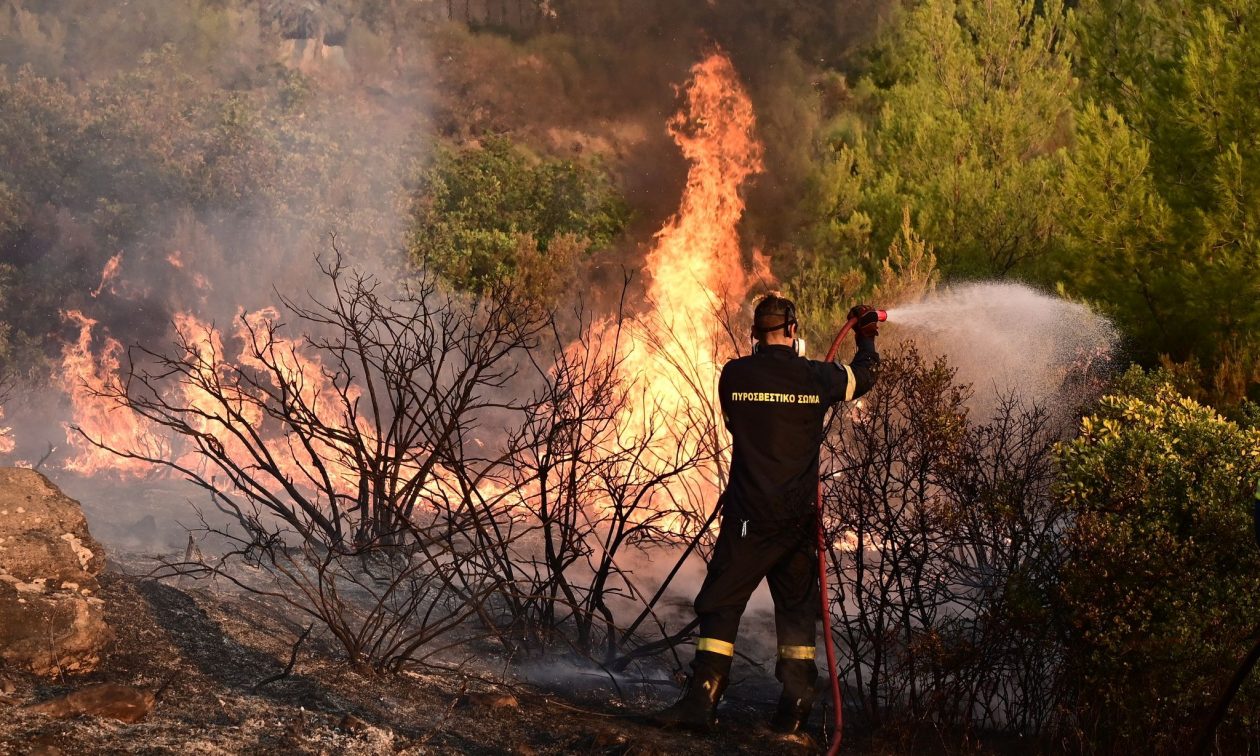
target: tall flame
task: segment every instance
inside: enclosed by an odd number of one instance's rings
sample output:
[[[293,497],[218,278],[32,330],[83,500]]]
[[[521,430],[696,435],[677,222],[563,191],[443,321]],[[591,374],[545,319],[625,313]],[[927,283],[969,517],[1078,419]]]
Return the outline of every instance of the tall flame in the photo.
[[[694,455],[715,461],[682,482],[690,495],[708,496],[720,484],[721,444],[713,433],[718,426],[717,381],[721,365],[736,353],[735,333],[731,325],[753,282],[767,275],[764,261],[754,254],[757,273],[749,273],[742,260],[737,226],[745,208],[739,189],[750,176],[761,171],[763,151],[754,134],[755,118],[752,106],[729,59],[718,50],[692,67],[684,108],[669,121],[669,131],[691,165],[679,209],[657,233],[646,260],[649,313],[630,326],[620,354],[620,376],[633,390],[632,408],[620,424],[623,438],[652,436],[659,465]]]
[[[669,131],[691,165],[679,210],[656,235],[656,243],[645,259],[650,279],[648,289],[659,325],[683,336],[683,346],[695,346],[708,356],[718,357],[708,345],[718,333],[720,322],[746,295],[750,281],[741,260],[737,226],[745,206],[739,191],[746,178],[762,170],[762,147],[754,136],[755,118],[751,102],[739,82],[730,60],[718,51],[693,67],[686,108],[670,120]]]

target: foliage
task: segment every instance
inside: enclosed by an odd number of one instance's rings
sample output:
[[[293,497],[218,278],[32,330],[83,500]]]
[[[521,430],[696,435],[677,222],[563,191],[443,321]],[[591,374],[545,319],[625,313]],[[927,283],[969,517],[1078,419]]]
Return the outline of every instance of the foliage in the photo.
[[[808,313],[812,334],[829,334],[837,332],[854,301],[870,301],[884,308],[919,300],[934,290],[940,278],[933,249],[912,229],[909,213],[905,210],[899,235],[894,238],[876,273],[868,277],[861,268],[852,268],[840,274],[831,267],[838,261],[816,257],[797,265],[793,277],[786,282],[787,290],[802,312]]]
[[[886,56],[855,89],[858,102],[847,109],[877,113],[868,131],[844,113],[824,132],[823,161],[811,200],[817,220],[805,230],[806,245],[874,269],[879,263],[870,251],[890,244],[906,207],[920,232],[934,246],[943,272],[948,276],[1002,276],[1035,271],[1058,245],[1058,220],[1054,201],[1063,159],[1073,82],[1067,56],[1066,15],[1060,3],[1029,0],[993,3],[946,0],[928,0],[916,6],[885,42]]]
[[[476,148],[459,151],[441,150],[433,164],[421,177],[409,246],[412,258],[429,264],[460,285],[477,291],[514,273],[522,239],[529,238],[539,253],[546,253],[553,240],[568,236],[567,245],[595,249],[609,245],[627,222],[627,210],[602,172],[577,162],[565,160],[534,160],[505,138],[493,138]]]
[[[1146,374],[1133,369],[1081,424],[1080,437],[1060,447],[1060,498],[1075,516],[1065,541],[1071,555],[1063,572],[1063,596],[1068,622],[1066,669],[1077,698],[1076,712],[1087,741],[1127,750],[1178,752],[1193,735],[1244,651],[1244,640],[1260,626],[1260,556],[1254,543],[1248,495],[1260,475],[1260,427],[1239,426],[1176,391],[1164,373]],[[1237,701],[1222,737],[1255,741],[1260,687],[1252,682]]]
[[[1098,301],[1134,338],[1140,356],[1149,363],[1162,353],[1179,362],[1193,357],[1212,369],[1208,382],[1215,402],[1232,405],[1260,387],[1260,247],[1254,231],[1260,216],[1260,146],[1254,137],[1260,124],[1260,104],[1254,95],[1260,84],[1260,11],[1254,4],[1225,0],[1202,3],[1108,0],[1081,8],[1079,24],[1081,47],[1077,64],[1087,82],[1088,101],[1077,128],[1077,147],[1070,161],[1063,212],[1071,244],[1063,275],[1072,290]]]

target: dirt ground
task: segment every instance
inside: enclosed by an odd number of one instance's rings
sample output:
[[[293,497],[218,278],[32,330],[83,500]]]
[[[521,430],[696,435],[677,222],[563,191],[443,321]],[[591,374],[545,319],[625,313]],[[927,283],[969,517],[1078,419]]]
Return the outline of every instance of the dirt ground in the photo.
[[[476,664],[394,676],[366,676],[335,660],[337,656],[315,638],[302,645],[292,673],[264,686],[258,683],[283,671],[300,628],[255,599],[109,572],[101,576],[108,620],[118,636],[113,649],[96,672],[76,678],[39,679],[0,669],[0,754],[242,754],[265,753],[306,754],[804,754],[817,749],[776,738],[764,725],[773,699],[750,701],[732,695],[724,706],[718,732],[707,736],[662,732],[636,719],[673,693],[615,696],[606,691],[560,692],[518,682],[496,682],[493,674],[475,672]],[[136,725],[87,717],[61,720],[26,711],[23,707],[101,681],[162,691],[152,714]]]

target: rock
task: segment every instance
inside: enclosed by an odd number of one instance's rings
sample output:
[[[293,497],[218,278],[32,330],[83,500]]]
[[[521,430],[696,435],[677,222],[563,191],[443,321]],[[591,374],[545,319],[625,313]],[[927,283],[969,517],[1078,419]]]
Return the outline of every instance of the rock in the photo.
[[[90,535],[80,504],[65,495],[41,474],[32,470],[19,468],[0,468],[0,570],[25,581],[44,578],[55,585],[65,581],[81,584],[92,583],[105,564],[103,548]]]
[[[22,592],[8,582],[0,581],[0,660],[10,665],[26,669],[38,675],[49,676],[87,672],[95,668],[99,662],[101,653],[113,638],[113,633],[104,620],[98,600],[65,591],[49,593]]]
[[[113,636],[103,617],[103,602],[93,595],[100,589],[95,576],[104,568],[104,550],[91,536],[79,504],[68,497],[37,472],[25,469],[0,468],[0,661],[42,676],[86,672],[94,669]]]
[[[87,687],[59,697],[25,707],[29,711],[63,719],[86,715],[95,717],[115,719],[127,723],[135,723],[144,719],[153,709],[156,700],[152,692],[120,684],[104,683]]]

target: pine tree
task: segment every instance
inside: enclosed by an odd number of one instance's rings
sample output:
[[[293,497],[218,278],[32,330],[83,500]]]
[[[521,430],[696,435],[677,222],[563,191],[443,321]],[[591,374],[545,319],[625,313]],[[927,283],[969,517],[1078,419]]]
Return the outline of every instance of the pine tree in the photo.
[[[1204,367],[1211,399],[1229,405],[1260,388],[1260,227],[1260,99],[1260,5],[1242,0],[1183,1],[1105,0],[1082,10],[1079,20],[1080,55],[1078,61],[1087,100],[1076,130],[1077,147],[1068,165],[1063,220],[1069,231],[1070,252],[1064,272],[1068,289],[1096,300],[1118,319],[1133,338],[1138,357],[1150,362],[1161,356],[1176,361],[1196,360]]]
[[[1056,247],[1058,215],[1055,204],[1070,123],[1073,82],[1067,53],[1066,14],[1058,0],[927,0],[906,15],[899,29],[886,41],[869,75],[855,90],[870,93],[862,104],[878,113],[868,134],[849,128],[829,149],[831,157],[819,174],[817,200],[822,220],[813,227],[810,244],[842,250],[859,259],[866,251],[859,242],[868,228],[873,235],[868,249],[884,250],[900,230],[903,209],[909,208],[916,228],[936,249],[941,268],[947,276],[1002,276],[1033,273]]]

